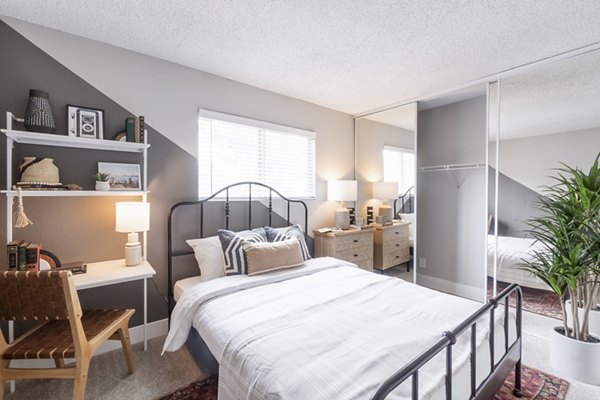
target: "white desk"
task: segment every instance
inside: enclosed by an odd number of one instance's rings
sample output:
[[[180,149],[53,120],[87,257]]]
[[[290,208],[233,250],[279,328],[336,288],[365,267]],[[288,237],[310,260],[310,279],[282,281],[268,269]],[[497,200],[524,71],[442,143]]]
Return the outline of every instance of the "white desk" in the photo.
[[[147,350],[147,279],[152,277],[157,273],[147,261],[143,261],[140,265],[129,267],[125,265],[125,259],[114,260],[87,264],[87,272],[83,274],[72,275],[77,291],[82,290],[139,280],[143,280],[143,304],[144,338],[144,350]]]

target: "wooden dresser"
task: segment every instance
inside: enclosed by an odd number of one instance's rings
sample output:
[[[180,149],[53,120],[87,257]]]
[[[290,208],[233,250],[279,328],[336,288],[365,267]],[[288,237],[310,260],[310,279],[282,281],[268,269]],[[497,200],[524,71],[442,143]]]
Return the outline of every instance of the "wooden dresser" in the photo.
[[[410,257],[409,228],[410,223],[402,222],[387,226],[376,226],[374,233],[374,268],[381,270],[385,270],[409,261]]]
[[[317,231],[313,231],[315,244],[315,257],[329,256],[348,261],[356,264],[361,268],[367,270],[372,271],[373,267],[373,229],[339,231],[324,233],[320,233]]]

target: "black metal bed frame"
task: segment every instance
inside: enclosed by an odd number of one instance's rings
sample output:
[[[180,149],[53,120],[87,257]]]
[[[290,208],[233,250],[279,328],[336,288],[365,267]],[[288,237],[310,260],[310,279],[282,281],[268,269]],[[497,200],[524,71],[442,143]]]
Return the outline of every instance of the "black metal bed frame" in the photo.
[[[452,399],[452,347],[456,342],[459,335],[470,329],[471,333],[470,374],[470,399],[477,400],[487,400],[492,399],[505,380],[513,367],[515,368],[515,383],[513,392],[516,397],[521,397],[522,319],[522,289],[516,284],[511,284],[495,298],[491,299],[483,306],[453,330],[444,332],[441,339],[385,381],[377,390],[370,400],[383,400],[397,387],[408,379],[412,379],[412,400],[418,400],[419,392],[419,369],[445,349],[446,353],[446,363],[445,396],[446,400]],[[489,313],[490,335],[489,343],[490,359],[490,372],[478,387],[476,381],[476,328],[478,320]],[[504,300],[504,356],[495,364],[495,311],[502,300]],[[516,338],[509,346],[509,297],[512,293],[516,293]]]
[[[173,250],[173,218],[176,210],[186,207],[200,207],[200,221],[199,232],[200,238],[204,238],[204,204],[216,198],[220,194],[225,192],[224,207],[225,229],[229,229],[230,214],[231,210],[230,206],[230,202],[235,201],[246,201],[248,204],[248,222],[247,229],[252,229],[252,202],[265,199],[268,199],[268,222],[270,227],[272,223],[273,211],[273,194],[277,195],[276,199],[281,199],[287,203],[287,225],[290,226],[290,206],[292,203],[302,205],[304,212],[304,224],[303,229],[305,236],[307,235],[308,219],[308,209],[306,204],[303,200],[292,199],[282,195],[279,191],[267,185],[257,182],[248,181],[232,184],[221,189],[206,198],[192,201],[184,201],[174,204],[170,209],[168,216],[168,305],[169,324],[174,304],[173,258],[193,254],[195,253],[191,249],[179,250]],[[229,190],[239,186],[248,186],[248,196],[241,199],[237,198],[230,200]],[[268,197],[252,197],[252,186],[261,187],[267,189],[269,193]]]
[[[394,201],[394,217],[397,218],[399,213],[414,213],[414,186],[412,186],[402,195],[398,196]],[[400,208],[398,208],[398,201],[400,201]],[[408,203],[408,208],[407,206]]]
[[[520,286],[512,284],[474,313],[453,330],[444,332],[441,339],[410,362],[380,385],[370,400],[383,400],[397,387],[408,379],[412,379],[412,400],[418,400],[419,390],[419,369],[444,349],[446,353],[446,375],[445,384],[446,400],[452,399],[452,347],[456,342],[458,336],[470,329],[471,333],[470,378],[471,400],[486,400],[491,399],[503,383],[513,367],[515,368],[515,386],[513,391],[516,397],[521,397],[522,314],[522,292]],[[269,190],[268,203],[269,226],[272,222],[273,206],[273,193],[287,203],[287,225],[290,226],[290,204],[299,203],[304,208],[304,231],[306,236],[308,223],[308,208],[303,201],[288,198],[269,186],[256,182],[241,182],[223,188],[206,198],[193,201],[185,201],[174,204],[169,211],[168,220],[168,302],[169,322],[174,303],[173,283],[173,258],[193,254],[193,250],[173,250],[173,218],[176,210],[189,206],[200,206],[200,238],[204,238],[204,204],[225,191],[224,208],[225,228],[229,229],[230,203],[241,199],[230,200],[229,190],[234,187],[248,185],[248,196],[244,201],[248,201],[248,229],[252,229],[252,201],[265,198],[252,198],[252,186],[259,186]],[[490,336],[489,342],[490,360],[490,372],[478,387],[476,380],[476,327],[479,320],[489,312]],[[203,364],[216,377],[218,372],[218,364],[199,335],[191,334],[188,343],[193,343],[192,350],[193,356]],[[504,300],[504,356],[495,364],[495,309]],[[509,346],[509,295],[516,294],[516,338]],[[393,207],[396,211],[396,201]],[[404,196],[408,195],[412,188]]]

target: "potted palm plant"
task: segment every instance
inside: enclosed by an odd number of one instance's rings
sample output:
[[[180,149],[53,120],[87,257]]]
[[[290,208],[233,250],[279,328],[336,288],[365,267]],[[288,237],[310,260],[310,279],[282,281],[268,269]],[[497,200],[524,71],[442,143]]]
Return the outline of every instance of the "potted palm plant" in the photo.
[[[599,154],[588,172],[565,165],[557,170],[556,185],[545,187],[543,195],[539,197],[537,206],[541,212],[540,216],[532,218],[528,221],[530,235],[541,245],[539,250],[534,250],[532,259],[524,263],[523,268],[542,280],[562,299],[563,321],[562,327],[555,327],[551,335],[550,361],[553,368],[566,376],[588,383],[600,385],[600,332],[590,332],[590,313],[597,309],[597,299],[600,288],[600,179]]]

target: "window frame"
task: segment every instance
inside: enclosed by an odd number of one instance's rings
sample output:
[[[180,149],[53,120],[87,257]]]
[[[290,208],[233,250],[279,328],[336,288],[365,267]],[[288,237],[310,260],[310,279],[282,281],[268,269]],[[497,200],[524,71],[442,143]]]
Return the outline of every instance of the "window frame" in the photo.
[[[383,168],[383,177],[385,182],[385,151],[391,151],[399,153],[405,153],[412,154],[414,158],[413,165],[414,176],[413,180],[416,184],[416,175],[417,171],[416,164],[415,149],[408,148],[399,146],[393,145],[384,144],[382,151]],[[398,196],[404,195],[410,188],[406,189],[401,192],[402,188],[399,181],[398,190],[399,191]]]

